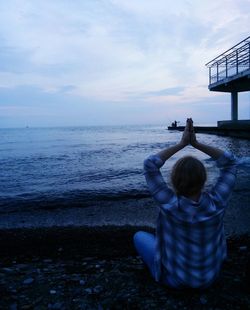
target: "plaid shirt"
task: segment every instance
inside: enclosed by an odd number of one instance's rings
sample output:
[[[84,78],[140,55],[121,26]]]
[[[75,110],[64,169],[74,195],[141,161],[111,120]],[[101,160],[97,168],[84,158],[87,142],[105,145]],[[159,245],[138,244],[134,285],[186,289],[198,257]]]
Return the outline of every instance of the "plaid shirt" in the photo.
[[[205,286],[211,282],[218,276],[222,262],[226,258],[227,254],[226,242],[224,232],[223,220],[225,209],[234,186],[236,177],[236,161],[234,155],[226,151],[216,162],[220,170],[220,175],[214,187],[208,192],[203,192],[198,202],[193,201],[183,196],[177,196],[165,183],[159,169],[163,166],[164,162],[160,158],[155,155],[148,158],[144,161],[144,166],[145,176],[150,193],[159,204],[159,213],[157,221],[156,236],[155,271],[155,280],[158,281],[169,275],[180,285],[196,288]]]

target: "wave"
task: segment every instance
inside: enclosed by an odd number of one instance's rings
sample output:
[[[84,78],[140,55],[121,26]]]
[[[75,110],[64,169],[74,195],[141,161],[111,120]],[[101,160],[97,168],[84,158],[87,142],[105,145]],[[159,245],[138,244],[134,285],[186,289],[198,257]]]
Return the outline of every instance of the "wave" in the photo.
[[[136,200],[150,197],[150,194],[145,187],[144,189],[140,190],[135,189],[128,191],[126,190],[117,192],[105,191],[100,191],[102,192],[88,190],[86,191],[70,191],[62,193],[49,193],[39,194],[29,193],[25,193],[21,195],[10,197],[1,197],[0,204],[0,214],[6,213],[19,212],[28,212],[39,209],[44,210],[54,209],[59,208],[67,208],[78,207],[82,208],[90,206],[93,206],[93,204],[103,202],[112,202],[124,200]]]

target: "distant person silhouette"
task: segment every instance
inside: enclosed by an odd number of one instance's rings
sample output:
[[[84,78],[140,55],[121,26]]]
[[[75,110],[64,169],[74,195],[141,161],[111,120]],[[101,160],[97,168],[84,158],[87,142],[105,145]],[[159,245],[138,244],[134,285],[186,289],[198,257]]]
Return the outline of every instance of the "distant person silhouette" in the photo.
[[[192,119],[187,119],[186,126],[180,142],[149,157],[144,162],[145,177],[150,193],[159,205],[159,212],[157,221],[156,234],[140,231],[134,235],[134,241],[135,247],[146,264],[155,280],[174,288],[205,288],[209,286],[218,278],[222,263],[227,256],[226,242],[224,233],[223,220],[226,207],[236,179],[236,160],[233,154],[205,144],[198,142],[194,131]],[[202,162],[191,156],[186,156],[179,159],[172,168],[171,178],[174,190],[170,189],[164,181],[160,169],[169,158],[189,144],[208,155],[215,160],[217,165],[220,169],[220,175],[216,183],[210,191],[203,191],[206,178],[206,170]]]

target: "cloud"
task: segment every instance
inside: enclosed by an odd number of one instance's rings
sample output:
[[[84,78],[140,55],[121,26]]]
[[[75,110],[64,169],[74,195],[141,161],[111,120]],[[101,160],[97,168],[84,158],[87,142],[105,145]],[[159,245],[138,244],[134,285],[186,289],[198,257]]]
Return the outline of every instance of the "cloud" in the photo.
[[[209,1],[187,0],[175,1],[161,0],[153,1],[149,0],[127,1],[120,0],[52,1],[9,0],[0,2],[0,87],[15,89],[22,87],[30,88],[30,94],[34,88],[40,89],[40,94],[51,93],[69,96],[78,102],[78,98],[82,98],[81,104],[85,106],[89,102],[99,102],[100,106],[110,103],[110,108],[128,106],[132,108],[135,104],[152,105],[151,113],[155,106],[168,108],[172,105],[192,104],[220,96],[207,90],[208,74],[205,63],[249,35],[250,2],[245,0],[225,0],[214,2]],[[33,101],[27,94],[22,93],[19,98],[22,102]],[[60,97],[62,108],[67,109],[65,101]],[[127,111],[127,120],[133,114]]]

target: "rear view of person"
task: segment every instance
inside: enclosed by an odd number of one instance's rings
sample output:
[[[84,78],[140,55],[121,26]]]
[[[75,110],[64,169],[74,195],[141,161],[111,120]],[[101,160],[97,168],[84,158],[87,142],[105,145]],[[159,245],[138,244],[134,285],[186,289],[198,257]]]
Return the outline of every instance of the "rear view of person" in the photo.
[[[155,235],[141,231],[137,232],[134,236],[134,243],[137,251],[148,267],[155,280],[174,288],[205,288],[212,284],[218,277],[222,263],[227,256],[226,242],[224,232],[223,219],[226,207],[234,186],[236,177],[236,161],[233,154],[205,144],[198,142],[194,131],[192,119],[188,119],[181,141],[177,144],[148,157],[144,162],[144,172],[150,193],[159,205],[159,211]],[[174,190],[170,189],[164,181],[160,169],[169,158],[189,144],[213,158],[220,169],[220,175],[216,183],[211,190],[207,192],[203,190],[206,179],[206,170],[201,161],[191,156],[186,156],[178,160],[172,169],[171,178]]]

